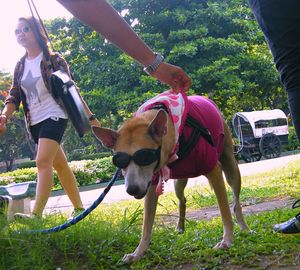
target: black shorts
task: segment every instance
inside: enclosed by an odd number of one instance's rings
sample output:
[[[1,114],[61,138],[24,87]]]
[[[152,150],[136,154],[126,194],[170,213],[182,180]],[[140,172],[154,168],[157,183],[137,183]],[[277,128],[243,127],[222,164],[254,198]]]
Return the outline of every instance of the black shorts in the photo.
[[[68,119],[56,118],[49,118],[35,125],[31,126],[30,127],[30,131],[35,143],[38,144],[38,140],[41,138],[46,138],[51,139],[59,143],[60,145],[65,130],[67,126]]]

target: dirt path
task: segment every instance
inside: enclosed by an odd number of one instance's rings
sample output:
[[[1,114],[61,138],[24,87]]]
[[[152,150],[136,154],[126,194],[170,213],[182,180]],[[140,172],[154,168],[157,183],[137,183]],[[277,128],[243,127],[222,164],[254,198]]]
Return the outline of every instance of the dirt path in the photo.
[[[248,205],[243,204],[243,211],[244,215],[246,215],[263,212],[270,211],[281,208],[290,207],[295,200],[288,198],[281,198],[281,199],[269,201],[264,202],[255,204],[251,204],[250,201]],[[215,207],[208,207],[202,208],[198,210],[192,210],[186,209],[186,218],[187,220],[191,219],[196,220],[209,220],[220,215],[219,209],[216,205]],[[162,217],[163,223],[170,224],[168,223],[176,224],[178,219],[178,214],[176,211],[174,214],[168,215]]]

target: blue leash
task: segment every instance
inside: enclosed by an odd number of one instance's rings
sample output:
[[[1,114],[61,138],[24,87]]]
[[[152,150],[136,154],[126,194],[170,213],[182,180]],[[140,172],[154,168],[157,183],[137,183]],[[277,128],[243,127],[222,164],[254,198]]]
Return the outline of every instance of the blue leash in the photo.
[[[47,234],[61,231],[77,223],[81,220],[83,219],[91,212],[101,203],[108,192],[118,177],[120,173],[120,169],[118,168],[110,181],[100,196],[96,199],[92,205],[80,214],[72,219],[68,221],[63,224],[47,229],[36,230],[20,231],[18,232],[21,233],[27,233],[32,234],[34,233]]]

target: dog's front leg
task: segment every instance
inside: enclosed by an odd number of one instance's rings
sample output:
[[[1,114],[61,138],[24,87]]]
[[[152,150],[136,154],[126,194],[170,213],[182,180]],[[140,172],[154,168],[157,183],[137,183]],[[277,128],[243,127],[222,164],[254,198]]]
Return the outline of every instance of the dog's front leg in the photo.
[[[228,248],[231,246],[233,239],[233,222],[231,213],[228,200],[224,181],[222,173],[221,165],[218,163],[214,168],[207,176],[208,180],[214,191],[216,195],[217,199],[223,224],[224,231],[223,236],[223,240],[214,247],[216,248]]]
[[[149,244],[151,239],[152,229],[154,223],[154,219],[157,205],[158,197],[156,194],[155,190],[156,186],[152,185],[151,185],[148,191],[144,200],[144,215],[142,231],[142,236],[139,244],[135,251],[133,253],[124,255],[122,261],[126,263],[131,263],[140,259],[145,253],[149,246]]]
[[[184,178],[182,179],[174,179],[174,183],[175,191],[177,197],[179,201],[179,218],[176,229],[178,232],[179,233],[183,233],[185,229],[185,225],[186,207],[186,199],[184,195],[184,190],[187,184],[188,178]]]

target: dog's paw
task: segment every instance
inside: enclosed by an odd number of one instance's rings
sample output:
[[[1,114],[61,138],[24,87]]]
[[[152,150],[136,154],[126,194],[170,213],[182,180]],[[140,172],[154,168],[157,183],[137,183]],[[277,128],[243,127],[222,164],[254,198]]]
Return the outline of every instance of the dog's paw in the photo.
[[[181,226],[177,226],[176,229],[177,233],[179,234],[183,234],[185,232],[185,228]]]
[[[241,230],[241,235],[245,236],[250,235],[256,234],[256,231],[249,229],[250,230],[242,231]]]
[[[125,254],[123,258],[122,257],[122,262],[128,264],[130,264],[140,259],[142,257],[140,256],[136,256],[135,253],[130,253],[132,254]]]
[[[176,228],[177,233],[180,234],[182,234],[186,231],[184,229],[180,228]]]
[[[217,243],[214,247],[214,249],[229,249],[231,245],[231,242],[223,240],[221,242]]]

